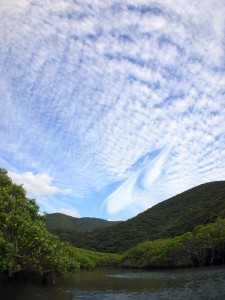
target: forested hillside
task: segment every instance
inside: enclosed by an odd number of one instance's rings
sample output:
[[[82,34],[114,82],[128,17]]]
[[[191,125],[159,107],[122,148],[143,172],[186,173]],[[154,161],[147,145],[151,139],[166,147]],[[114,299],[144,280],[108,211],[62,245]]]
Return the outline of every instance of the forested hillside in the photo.
[[[14,184],[7,174],[6,170],[0,168],[0,277],[9,276],[19,272],[32,273],[37,273],[41,275],[62,273],[79,269],[100,266],[119,265],[129,267],[178,267],[199,265],[220,264],[225,264],[225,181],[207,183],[191,189],[154,206],[150,209],[129,220],[110,227],[85,232],[70,230],[53,231],[64,240],[69,241],[80,248],[77,248],[63,242],[46,229],[44,217],[39,214],[39,209],[35,201],[26,197],[26,193],[22,186]],[[123,253],[122,255],[112,254],[108,252]],[[100,251],[95,253],[87,248]],[[99,253],[104,251],[109,253]]]
[[[225,261],[225,219],[218,218],[215,222],[206,224],[205,226],[199,225],[194,228],[192,232],[187,232],[179,236],[171,238],[159,239],[151,241],[146,241],[139,244],[128,250],[122,255],[121,266],[141,268],[176,267],[200,266],[220,264],[224,265]]]
[[[204,225],[215,220],[218,217],[225,217],[225,181],[217,181],[200,185],[175,196],[156,205],[135,217],[124,222],[108,228],[95,230],[90,233],[86,232],[85,233],[72,230],[56,230],[52,232],[60,236],[61,239],[70,242],[78,247],[105,252],[121,253],[126,250],[136,245],[141,242],[148,240],[153,240],[161,238],[171,238],[192,230],[196,225]]]
[[[118,262],[119,256],[110,254],[96,253],[86,250],[78,249],[68,244],[61,241],[47,230],[45,224],[44,217],[39,214],[39,208],[34,199],[30,199],[26,197],[26,193],[22,185],[14,184],[7,174],[6,170],[0,168],[0,277],[12,277],[14,273],[22,272],[27,273],[36,273],[44,276],[50,273],[54,274],[77,270],[81,268],[92,267],[102,265],[110,265]]]
[[[103,219],[97,218],[85,217],[81,218],[77,218],[66,215],[59,213],[53,213],[51,214],[47,214],[46,217],[46,226],[50,231],[55,230],[68,230],[87,231],[91,231],[98,228],[103,228],[115,225],[116,224],[121,223],[121,221],[108,221]]]

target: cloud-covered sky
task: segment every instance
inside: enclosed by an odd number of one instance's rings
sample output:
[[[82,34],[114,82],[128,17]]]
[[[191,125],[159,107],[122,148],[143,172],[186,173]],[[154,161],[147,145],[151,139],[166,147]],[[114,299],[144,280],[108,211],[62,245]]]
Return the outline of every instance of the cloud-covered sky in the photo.
[[[127,219],[159,202],[196,185],[209,181],[224,180],[225,171],[225,0],[183,0],[148,0],[101,1],[97,0],[0,0],[0,166],[7,169],[12,179],[18,183],[23,183],[29,197],[34,197],[42,211],[53,212],[58,211],[77,216],[92,216],[110,219]]]

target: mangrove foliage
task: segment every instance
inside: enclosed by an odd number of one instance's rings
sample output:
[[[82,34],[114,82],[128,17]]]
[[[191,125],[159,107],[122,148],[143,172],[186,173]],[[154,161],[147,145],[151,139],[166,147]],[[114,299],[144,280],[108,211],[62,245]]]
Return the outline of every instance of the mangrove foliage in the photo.
[[[12,274],[20,271],[29,272],[34,272],[40,274],[47,274],[52,272],[57,273],[63,273],[77,270],[81,268],[87,268],[105,265],[110,265],[118,263],[119,255],[93,252],[76,248],[65,242],[61,242],[59,238],[48,231],[45,224],[45,217],[39,214],[39,208],[34,199],[27,199],[25,190],[22,185],[14,184],[8,175],[6,170],[0,168],[0,274],[6,273],[11,276]]]
[[[188,232],[176,237],[143,242],[128,250],[123,255],[121,265],[126,267],[149,268],[174,267],[181,267],[200,266],[220,264],[224,264],[225,260],[225,219],[219,218],[214,222],[204,226],[200,225],[196,226],[192,232]]]
[[[225,218],[225,181],[216,181],[203,184],[195,187],[157,204],[127,221],[122,222],[106,228],[101,228],[85,232],[78,231],[77,227],[62,225],[56,220],[57,216],[54,216],[55,221],[58,225],[53,227],[47,226],[50,231],[58,235],[62,240],[67,241],[75,246],[95,251],[117,253],[122,253],[141,242],[148,240],[154,240],[158,239],[171,238],[193,230],[198,225],[206,225],[207,223],[214,222],[218,217]]]

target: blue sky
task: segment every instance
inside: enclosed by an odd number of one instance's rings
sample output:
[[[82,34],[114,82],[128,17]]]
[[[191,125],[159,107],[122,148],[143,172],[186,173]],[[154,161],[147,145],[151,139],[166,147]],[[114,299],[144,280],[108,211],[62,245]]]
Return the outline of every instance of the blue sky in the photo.
[[[91,216],[114,220],[130,218],[159,202],[201,183],[225,179],[225,0],[185,0],[132,1],[68,0],[0,0],[0,166],[7,169],[14,182],[23,183],[29,197],[35,198],[42,211],[66,213],[75,216]]]

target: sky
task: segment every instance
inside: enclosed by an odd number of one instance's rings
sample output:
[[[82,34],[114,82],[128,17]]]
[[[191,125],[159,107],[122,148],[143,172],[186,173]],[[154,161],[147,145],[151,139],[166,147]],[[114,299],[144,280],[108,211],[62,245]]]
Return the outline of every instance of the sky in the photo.
[[[14,182],[23,185],[29,198],[35,198],[42,212],[59,212],[78,217],[96,217],[112,220],[126,220],[162,201],[195,186],[210,181],[225,180],[225,0],[125,0],[121,1],[111,0],[0,0],[0,167],[5,168]]]

